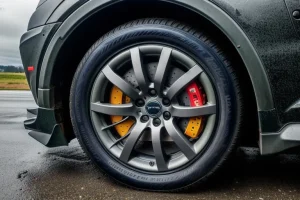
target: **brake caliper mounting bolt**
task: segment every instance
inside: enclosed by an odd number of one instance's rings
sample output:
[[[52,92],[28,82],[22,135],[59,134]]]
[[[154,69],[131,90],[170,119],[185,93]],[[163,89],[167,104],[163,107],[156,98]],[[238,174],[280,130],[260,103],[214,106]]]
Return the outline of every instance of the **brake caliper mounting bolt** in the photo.
[[[144,100],[140,99],[139,98],[136,102],[136,106],[141,107],[145,105],[145,104]]]
[[[167,111],[166,110],[163,114],[163,116],[165,120],[169,120],[171,117],[171,113]]]
[[[155,118],[154,120],[153,118],[153,125],[157,127],[158,126],[161,124],[161,120],[159,118]]]
[[[165,99],[164,97],[162,102],[165,106],[169,106],[170,104],[170,100],[166,98]]]
[[[152,96],[156,96],[157,94],[156,90],[154,89],[150,89],[149,91],[149,95]]]
[[[148,121],[149,120],[149,116],[145,115],[144,114],[141,118],[141,122],[144,123]]]

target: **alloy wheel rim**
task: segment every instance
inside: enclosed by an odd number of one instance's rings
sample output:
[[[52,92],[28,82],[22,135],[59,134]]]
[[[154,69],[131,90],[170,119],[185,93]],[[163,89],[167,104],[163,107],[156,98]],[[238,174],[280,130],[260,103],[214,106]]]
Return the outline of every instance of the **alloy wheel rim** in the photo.
[[[216,96],[211,82],[201,65],[197,63],[190,57],[176,49],[160,45],[140,45],[124,51],[113,58],[103,68],[96,78],[91,92],[90,105],[91,121],[95,129],[99,140],[114,157],[124,163],[140,170],[152,172],[166,172],[184,166],[200,154],[212,136],[216,123],[217,107],[216,100]],[[197,81],[202,86],[206,96],[206,104],[198,107],[192,107],[181,105],[178,100],[178,96],[180,96],[183,91],[192,81]],[[182,119],[201,116],[206,118],[206,122],[200,137],[193,141],[185,135],[180,127],[179,122]],[[132,100],[130,103],[115,105],[110,104],[106,101],[109,89],[112,85],[117,87]],[[113,127],[127,120],[130,118],[136,122],[131,128],[126,135],[118,138],[114,132]],[[174,65],[178,66],[183,73],[178,79],[173,81],[171,85],[166,86],[167,80]],[[107,116],[118,115],[125,117],[122,120],[114,124],[108,123]],[[149,72],[150,65],[156,65],[156,72]],[[129,73],[134,77],[132,81],[128,81],[125,76]],[[143,60],[152,60],[148,63]],[[152,148],[152,153],[150,148],[148,142]],[[170,145],[170,150],[166,147]],[[152,74],[151,79],[149,74]]]

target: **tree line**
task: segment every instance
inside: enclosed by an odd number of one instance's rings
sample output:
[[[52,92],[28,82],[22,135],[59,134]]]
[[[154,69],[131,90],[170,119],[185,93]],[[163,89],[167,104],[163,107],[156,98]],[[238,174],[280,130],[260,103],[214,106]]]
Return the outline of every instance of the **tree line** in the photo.
[[[9,66],[0,65],[0,72],[4,72],[17,73],[22,73],[24,72],[24,68],[21,66],[17,66],[7,65]]]

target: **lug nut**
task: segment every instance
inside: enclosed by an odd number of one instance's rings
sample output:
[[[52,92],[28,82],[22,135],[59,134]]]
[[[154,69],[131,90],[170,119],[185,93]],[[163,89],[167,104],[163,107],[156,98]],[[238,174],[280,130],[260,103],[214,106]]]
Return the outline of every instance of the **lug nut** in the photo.
[[[141,122],[144,123],[148,121],[149,119],[150,118],[146,115],[143,115],[141,118]]]
[[[295,10],[292,14],[295,19],[300,19],[300,11],[299,10]]]
[[[155,118],[154,120],[153,118],[153,125],[157,127],[158,126],[161,124],[161,120],[159,118]]]
[[[171,117],[171,113],[167,111],[166,110],[163,114],[163,116],[165,120],[169,120]]]
[[[162,102],[165,106],[169,106],[170,104],[170,100],[166,98],[164,98]]]
[[[136,106],[141,107],[145,105],[145,104],[144,100],[140,99],[139,98],[136,102]]]
[[[155,89],[150,89],[149,92],[150,96],[156,96],[157,94],[157,93]]]

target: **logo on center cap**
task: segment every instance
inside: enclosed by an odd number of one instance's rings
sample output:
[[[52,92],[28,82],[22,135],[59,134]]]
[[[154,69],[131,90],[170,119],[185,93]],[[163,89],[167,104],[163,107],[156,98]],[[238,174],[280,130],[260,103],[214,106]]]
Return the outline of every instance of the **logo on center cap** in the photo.
[[[161,104],[157,101],[150,101],[152,102],[148,102],[145,107],[146,111],[150,116],[155,117],[161,114],[161,108],[162,110]]]

